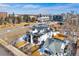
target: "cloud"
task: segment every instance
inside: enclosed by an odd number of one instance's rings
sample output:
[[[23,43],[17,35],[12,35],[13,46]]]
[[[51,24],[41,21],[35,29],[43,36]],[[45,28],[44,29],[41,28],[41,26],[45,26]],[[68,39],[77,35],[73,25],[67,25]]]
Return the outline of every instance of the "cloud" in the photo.
[[[24,5],[23,8],[26,9],[35,9],[40,8],[40,5],[39,5],[27,4],[28,5]]]
[[[60,13],[69,12],[74,10],[75,11],[79,10],[79,8],[77,8],[73,7],[79,4],[74,5],[76,4],[66,4],[64,5],[59,5],[46,7],[40,8],[38,11],[39,13],[48,14]]]
[[[66,5],[65,5],[53,6],[49,7],[51,6],[42,8],[39,10],[45,10],[49,11],[58,10],[62,10],[71,8],[70,4]]]
[[[44,14],[52,14],[59,13],[70,12],[71,10],[75,10],[75,12],[78,8],[73,7],[79,4],[60,4],[52,6],[44,6],[46,5],[42,6],[38,4],[38,5],[29,4],[25,5],[24,5],[23,8],[24,9],[26,13],[30,13],[41,14],[39,13]]]
[[[54,11],[56,11],[57,13],[57,11],[66,9],[70,8],[69,4],[65,5],[61,6],[63,5],[59,5],[49,6],[44,6],[46,5],[42,6],[38,4],[39,5],[28,4],[26,5],[23,6],[24,11],[25,9],[28,14],[28,12],[31,13],[38,13],[49,14],[53,12]]]
[[[4,4],[0,3],[0,7],[10,7],[10,5],[6,4]]]
[[[39,13],[48,14],[52,14],[54,11],[54,13],[57,12],[70,8],[71,7],[67,5],[65,6],[59,5],[61,6],[55,6],[43,7],[38,10]]]
[[[45,6],[45,4],[41,5],[42,4],[11,4],[13,5],[9,4],[0,4],[0,11],[6,11],[10,12],[10,13],[14,11],[14,12],[19,13],[26,13],[39,14],[39,13],[46,14],[52,14],[57,13],[70,12],[68,11],[73,10],[78,11],[79,10],[78,6],[79,8],[79,4],[76,4],[72,3],[70,4],[57,4],[49,6]],[[48,3],[48,5],[49,5],[49,4]],[[2,7],[2,8],[1,9],[1,7]]]

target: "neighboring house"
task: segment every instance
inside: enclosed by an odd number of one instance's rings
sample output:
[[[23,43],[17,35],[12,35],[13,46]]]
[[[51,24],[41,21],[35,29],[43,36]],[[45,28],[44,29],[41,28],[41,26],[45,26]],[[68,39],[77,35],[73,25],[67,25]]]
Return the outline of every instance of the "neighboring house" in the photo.
[[[45,21],[49,21],[50,19],[50,15],[39,15],[38,17],[38,21],[42,21],[41,22]]]
[[[53,15],[53,20],[56,21],[62,22],[63,20],[63,16],[61,15]]]
[[[7,17],[8,13],[7,15],[7,12],[0,12],[0,18],[4,18]]]

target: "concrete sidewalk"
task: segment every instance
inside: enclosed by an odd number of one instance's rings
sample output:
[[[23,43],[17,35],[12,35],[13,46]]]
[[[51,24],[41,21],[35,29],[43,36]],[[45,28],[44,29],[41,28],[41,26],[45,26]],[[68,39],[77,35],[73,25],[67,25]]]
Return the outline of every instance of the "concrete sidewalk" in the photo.
[[[12,56],[12,54],[5,49],[5,48],[0,45],[0,56]]]

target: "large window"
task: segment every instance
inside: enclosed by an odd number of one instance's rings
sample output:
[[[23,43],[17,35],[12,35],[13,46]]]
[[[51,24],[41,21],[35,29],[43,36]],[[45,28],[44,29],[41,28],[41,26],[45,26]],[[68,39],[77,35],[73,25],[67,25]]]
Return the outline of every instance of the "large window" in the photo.
[[[63,21],[63,16],[59,15],[54,15],[53,18],[54,21]]]

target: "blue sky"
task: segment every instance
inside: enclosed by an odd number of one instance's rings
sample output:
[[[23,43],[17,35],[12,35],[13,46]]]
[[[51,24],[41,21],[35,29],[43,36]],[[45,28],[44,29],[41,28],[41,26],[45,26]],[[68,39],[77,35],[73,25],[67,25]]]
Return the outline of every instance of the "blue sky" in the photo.
[[[66,13],[71,11],[75,11],[75,13],[79,13],[79,4],[77,3],[0,3],[0,12],[4,12],[13,13],[13,12],[17,14],[41,14],[39,13],[44,14],[57,14]]]

